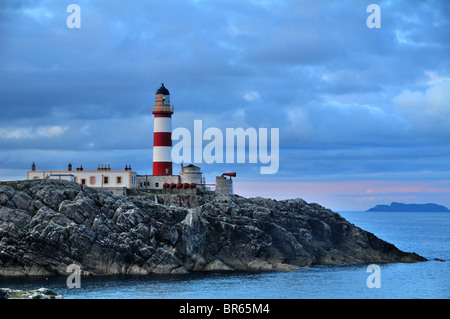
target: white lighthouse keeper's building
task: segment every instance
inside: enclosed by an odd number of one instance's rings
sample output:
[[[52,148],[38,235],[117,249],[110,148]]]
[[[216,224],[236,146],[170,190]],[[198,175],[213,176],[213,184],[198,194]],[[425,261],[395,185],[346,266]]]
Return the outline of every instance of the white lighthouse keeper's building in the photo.
[[[68,165],[68,169],[64,171],[62,170],[36,170],[36,166],[33,162],[31,170],[27,172],[27,180],[42,179],[55,179],[72,181],[84,185],[91,187],[104,189],[118,195],[122,195],[126,194],[126,189],[136,188],[136,172],[132,171],[131,166],[126,165],[124,170],[111,170],[110,165],[100,165],[99,163],[97,170],[84,170],[82,166],[73,171],[71,162]]]

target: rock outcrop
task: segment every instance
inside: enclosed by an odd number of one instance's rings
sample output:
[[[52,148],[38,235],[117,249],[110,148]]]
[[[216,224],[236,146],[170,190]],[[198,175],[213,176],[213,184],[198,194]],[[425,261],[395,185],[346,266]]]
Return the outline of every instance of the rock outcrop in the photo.
[[[317,204],[309,204],[300,199],[278,201],[264,198],[247,199],[239,196],[191,195],[183,194],[122,197],[70,182],[54,180],[39,180],[10,183],[0,183],[0,275],[68,275],[67,267],[72,264],[80,265],[82,274],[144,274],[153,273],[174,274],[195,271],[228,270],[289,270],[304,266],[327,264],[402,262],[416,262],[427,260],[414,253],[407,253],[348,222],[338,214]]]
[[[7,288],[0,288],[0,299],[63,299],[62,295],[57,295],[53,290],[46,288],[41,288],[34,290],[18,290]]]

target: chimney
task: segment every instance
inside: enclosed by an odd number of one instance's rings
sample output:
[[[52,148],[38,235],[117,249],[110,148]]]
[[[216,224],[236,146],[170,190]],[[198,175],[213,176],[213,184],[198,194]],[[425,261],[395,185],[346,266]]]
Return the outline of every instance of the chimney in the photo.
[[[68,171],[72,171],[72,165],[69,161],[68,167]]]
[[[128,171],[128,165],[125,166],[125,171]]]
[[[110,165],[109,163],[108,166],[107,170],[110,171],[111,170]]]
[[[31,170],[34,171],[36,170],[36,166],[34,162],[32,164]]]

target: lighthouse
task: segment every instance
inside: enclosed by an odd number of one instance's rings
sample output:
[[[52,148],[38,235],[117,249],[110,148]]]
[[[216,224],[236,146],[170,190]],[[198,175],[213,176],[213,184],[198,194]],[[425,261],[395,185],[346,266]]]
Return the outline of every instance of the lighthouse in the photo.
[[[152,111],[154,115],[154,133],[153,156],[153,175],[159,176],[166,175],[172,175],[172,161],[171,157],[172,141],[171,137],[172,131],[171,117],[174,112],[173,108],[170,103],[170,94],[163,82],[161,86],[156,92],[156,98],[155,105]]]
[[[172,116],[174,109],[170,100],[170,92],[162,83],[155,95],[155,104],[152,110],[154,117],[153,169],[153,175],[141,175],[132,170],[131,165],[127,164],[124,170],[114,170],[110,168],[110,164],[98,164],[97,170],[84,169],[82,165],[73,170],[72,162],[68,164],[67,170],[37,170],[34,161],[27,175],[27,180],[42,179],[58,179],[77,183],[91,187],[109,191],[120,196],[125,196],[129,193],[128,189],[142,190],[165,194],[176,194],[180,193],[200,195],[211,191],[205,182],[205,178],[200,168],[192,164],[187,165],[181,164],[179,175],[173,175],[172,150]],[[231,176],[235,177],[237,173],[225,173],[216,178],[216,194],[233,194]],[[224,176],[230,176],[229,180]],[[132,194],[137,193],[133,190]]]

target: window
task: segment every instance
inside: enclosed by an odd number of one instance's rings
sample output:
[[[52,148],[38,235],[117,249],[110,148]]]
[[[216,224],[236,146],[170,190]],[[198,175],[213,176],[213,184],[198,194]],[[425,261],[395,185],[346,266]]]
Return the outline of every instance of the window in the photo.
[[[122,184],[122,177],[121,176],[117,176],[116,179],[116,184]]]
[[[109,177],[108,176],[104,176],[103,179],[103,184],[109,184]]]
[[[84,185],[86,184],[86,179],[81,179],[81,184]]]
[[[157,183],[159,182],[155,183],[155,187],[158,188],[159,187],[159,183]]]
[[[96,181],[96,177],[95,176],[91,176],[90,175],[89,182],[91,185],[95,185]]]

